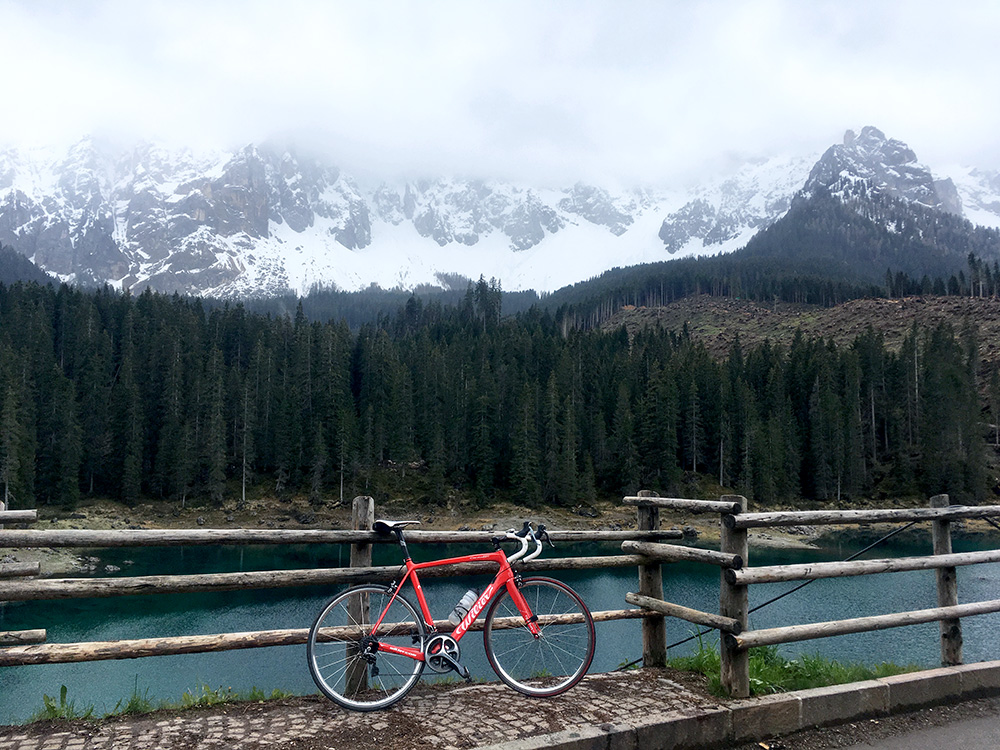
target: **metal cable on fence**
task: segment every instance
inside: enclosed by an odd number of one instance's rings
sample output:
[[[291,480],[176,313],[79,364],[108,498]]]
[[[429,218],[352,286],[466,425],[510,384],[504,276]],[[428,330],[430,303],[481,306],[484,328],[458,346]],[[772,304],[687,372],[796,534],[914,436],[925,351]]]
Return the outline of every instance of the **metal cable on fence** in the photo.
[[[913,521],[892,531],[861,550],[845,558],[844,562],[851,561],[857,558],[896,535],[915,525],[919,521]],[[780,600],[787,596],[800,590],[819,579],[810,579],[748,610],[748,615]],[[698,632],[687,638],[667,646],[668,651],[692,641],[714,631],[710,628]],[[641,657],[618,667],[616,671],[628,669],[642,661]],[[999,525],[991,519],[985,519],[999,529]]]

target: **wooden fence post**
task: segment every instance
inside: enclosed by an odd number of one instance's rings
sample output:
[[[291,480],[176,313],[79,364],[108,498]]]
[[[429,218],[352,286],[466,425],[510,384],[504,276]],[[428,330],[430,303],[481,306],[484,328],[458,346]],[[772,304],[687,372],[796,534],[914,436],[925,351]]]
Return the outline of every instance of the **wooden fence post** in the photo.
[[[369,496],[359,496],[354,498],[352,506],[352,530],[371,531],[375,520],[375,506],[374,499]],[[350,562],[350,567],[370,567],[372,563],[372,544],[367,542],[358,542],[351,545]]]
[[[642,619],[643,663],[645,667],[661,667],[666,665],[666,639],[665,616],[652,616]],[[651,561],[638,565],[639,594],[663,601],[662,565],[658,562]],[[648,531],[659,530],[660,526],[659,508],[652,506],[640,506],[636,507],[639,531]],[[655,492],[643,490],[638,493],[638,497],[657,497]]]
[[[369,496],[359,496],[354,498],[352,506],[352,530],[371,530],[375,519],[374,499]],[[345,680],[345,689],[348,696],[354,695],[367,689],[367,662],[355,661],[349,665]],[[370,620],[370,603],[368,595],[360,595],[348,602],[348,613],[355,622],[368,624]],[[372,563],[372,543],[360,542],[351,545],[350,554],[350,567],[370,567]],[[349,642],[345,647],[349,658],[356,654],[358,646]]]
[[[963,641],[960,618],[953,618],[940,621],[941,657],[942,666],[962,665],[962,653]],[[937,599],[939,607],[958,605],[957,576],[956,567],[947,567],[936,570],[937,584]],[[952,548],[950,521],[934,520],[932,526],[933,555],[951,554]],[[950,498],[946,493],[930,498],[930,505],[934,508],[941,508],[950,506]]]
[[[723,636],[720,640],[720,677],[722,686],[731,698],[749,698],[749,654],[747,650],[741,650]],[[748,590],[746,585],[734,585],[727,582],[725,571],[720,572],[720,612],[722,616],[735,619],[741,624],[742,630],[746,630],[748,623]],[[746,529],[730,529],[723,523],[721,527],[720,549],[722,553],[739,555],[746,566],[748,563],[748,533]],[[747,499],[742,496],[728,495],[721,498],[725,501],[739,503],[742,513],[747,510]]]

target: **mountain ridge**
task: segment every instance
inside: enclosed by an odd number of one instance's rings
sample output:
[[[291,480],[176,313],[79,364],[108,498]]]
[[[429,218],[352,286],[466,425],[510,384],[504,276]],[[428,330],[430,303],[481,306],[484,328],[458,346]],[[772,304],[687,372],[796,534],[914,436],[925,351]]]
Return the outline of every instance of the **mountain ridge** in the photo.
[[[316,287],[356,290],[375,284],[384,288],[442,285],[442,274],[497,278],[507,288],[549,292],[617,267],[734,251],[787,215],[797,197],[832,187],[843,195],[856,183],[915,205],[962,216],[965,202],[976,221],[1000,227],[1000,174],[966,169],[953,180],[935,176],[905,144],[868,125],[818,156],[779,157],[743,164],[730,175],[689,190],[612,189],[581,183],[560,189],[492,181],[441,177],[364,186],[330,162],[271,142],[203,155],[142,144],[123,151],[86,138],[61,155],[0,150],[0,244],[11,247],[64,282],[232,298],[303,294]]]

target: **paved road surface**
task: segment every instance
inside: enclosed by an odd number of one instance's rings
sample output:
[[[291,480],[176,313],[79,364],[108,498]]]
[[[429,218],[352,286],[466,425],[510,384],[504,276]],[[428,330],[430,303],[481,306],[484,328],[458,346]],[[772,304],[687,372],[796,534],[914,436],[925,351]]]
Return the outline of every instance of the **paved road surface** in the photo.
[[[991,697],[926,708],[906,713],[823,728],[807,730],[783,737],[759,742],[755,741],[733,746],[726,750],[760,750],[765,746],[771,750],[1000,750],[1000,697]]]
[[[869,742],[852,745],[846,750],[997,750],[1000,746],[1000,716],[987,717],[959,720],[945,725],[923,729]]]

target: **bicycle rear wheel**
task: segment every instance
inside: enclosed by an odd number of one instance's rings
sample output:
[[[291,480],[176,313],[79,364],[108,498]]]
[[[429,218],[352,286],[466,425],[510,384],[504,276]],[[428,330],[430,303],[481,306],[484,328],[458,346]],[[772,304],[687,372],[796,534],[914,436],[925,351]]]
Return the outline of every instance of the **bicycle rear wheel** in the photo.
[[[507,685],[524,694],[539,697],[554,696],[566,691],[578,682],[589,669],[595,650],[595,631],[592,616],[580,596],[568,586],[556,580],[542,577],[524,578],[519,589],[538,621],[540,635],[537,639],[527,627],[524,619],[506,589],[495,599],[486,616],[484,628],[485,650],[492,668]]]
[[[423,670],[425,662],[375,649],[378,643],[422,649],[426,635],[424,626],[413,605],[398,594],[393,601],[389,588],[377,585],[364,585],[351,588],[331,600],[320,613],[310,631],[307,643],[308,663],[312,677],[323,694],[345,708],[362,711],[378,710],[389,706],[400,700],[415,685]],[[373,632],[372,625],[388,605],[388,610],[377,632]]]

